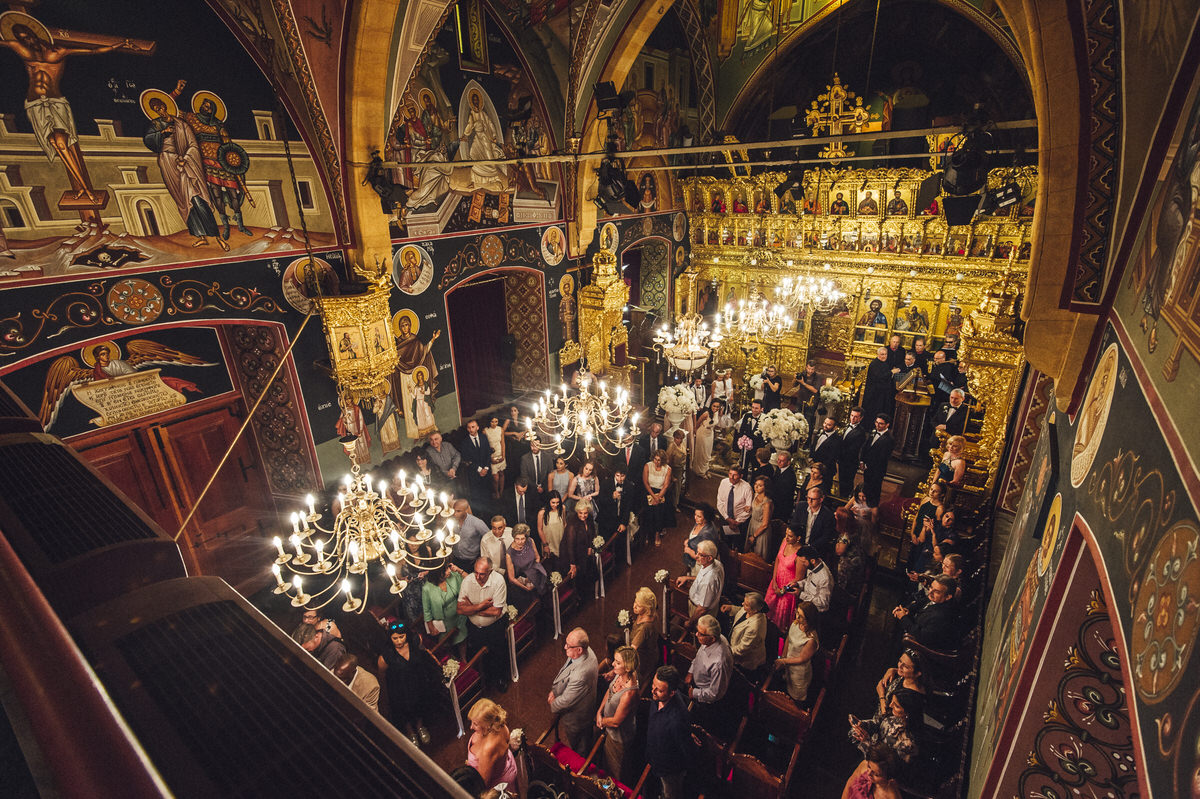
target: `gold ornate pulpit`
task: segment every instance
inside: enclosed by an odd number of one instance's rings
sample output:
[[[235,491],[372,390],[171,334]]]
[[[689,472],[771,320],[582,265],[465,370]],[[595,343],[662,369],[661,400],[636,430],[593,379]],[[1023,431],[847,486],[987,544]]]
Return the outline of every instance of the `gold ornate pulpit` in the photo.
[[[579,290],[579,343],[575,349],[586,361],[587,370],[594,374],[606,376],[611,384],[629,389],[631,366],[615,364],[616,349],[628,343],[628,334],[622,322],[624,309],[628,302],[629,290],[617,272],[615,255],[610,251],[602,249],[593,258],[593,269],[591,282]],[[569,350],[574,342],[568,342],[563,351]]]

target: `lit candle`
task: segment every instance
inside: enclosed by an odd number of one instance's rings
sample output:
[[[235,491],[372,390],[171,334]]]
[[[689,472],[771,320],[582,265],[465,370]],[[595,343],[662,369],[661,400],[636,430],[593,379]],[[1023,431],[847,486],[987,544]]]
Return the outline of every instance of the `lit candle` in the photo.
[[[390,580],[394,583],[396,582],[396,570],[393,564],[390,563],[386,565],[386,572]]]
[[[281,573],[281,569],[279,564],[272,564],[272,572],[277,582],[277,586],[282,587],[286,585],[282,579]]]
[[[294,588],[297,592],[298,595],[302,595],[302,582],[300,576],[294,576],[292,582]]]
[[[419,529],[424,530],[425,522],[423,514],[419,512],[415,514],[414,519]]]
[[[309,531],[309,526],[307,516],[300,515],[301,531]]]
[[[346,593],[348,601],[351,597],[352,587],[350,581],[347,579],[343,579],[341,586],[342,591]]]
[[[291,543],[295,549],[298,557],[303,555],[302,549],[301,540],[298,535],[293,535],[290,540]]]
[[[279,558],[283,558],[285,555],[281,538],[278,536],[273,537],[273,542],[277,550]]]
[[[324,563],[323,548],[324,544],[323,540],[318,539],[315,543],[315,546],[317,555],[318,563]]]
[[[306,502],[308,507],[309,515],[315,514],[315,497],[311,494],[306,495]]]
[[[397,553],[399,552],[399,540],[400,536],[398,532],[394,528],[390,534],[390,538],[392,543],[393,551]]]
[[[368,493],[372,491],[373,477],[369,474],[364,477],[364,479],[366,490]]]
[[[291,515],[291,519],[293,527],[293,534],[298,533],[300,529],[300,514],[294,511]]]
[[[351,541],[349,544],[349,550],[352,559],[356,564],[359,560],[359,549],[357,541]]]
[[[386,480],[381,479],[378,484],[378,491],[382,497],[386,495],[388,484]]]
[[[407,488],[406,479],[406,474],[404,470],[400,470],[398,475],[399,477],[401,488],[401,493],[405,492]]]

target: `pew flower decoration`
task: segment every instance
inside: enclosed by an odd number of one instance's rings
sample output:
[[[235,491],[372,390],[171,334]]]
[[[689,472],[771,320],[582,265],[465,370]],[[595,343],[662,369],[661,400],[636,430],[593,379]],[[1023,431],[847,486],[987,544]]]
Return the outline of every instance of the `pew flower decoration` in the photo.
[[[516,606],[509,604],[506,608],[506,612],[510,621],[510,622],[515,621],[519,614],[519,610]]]
[[[654,576],[654,580],[659,583],[665,582],[668,576],[668,571],[665,569],[661,569],[656,572]]]
[[[563,581],[563,578],[560,572],[554,570],[549,576],[549,580],[552,586],[558,587]]]
[[[617,619],[619,627],[624,628],[630,627],[631,623],[631,617],[629,609],[621,609],[617,615]]]
[[[665,386],[658,392],[658,405],[665,413],[674,414],[692,414],[698,411],[698,405],[693,394],[687,386],[680,384],[671,386]]]
[[[592,543],[593,548],[597,550],[601,549],[605,544],[605,540],[602,535],[598,535],[593,538]]]
[[[826,405],[837,404],[843,401],[845,397],[844,393],[837,386],[831,385],[825,385],[820,388],[819,394],[822,404]]]
[[[808,424],[806,418],[785,409],[774,409],[762,415],[759,425],[759,432],[773,442],[780,441],[785,441],[790,444],[808,435]]]
[[[737,440],[737,445],[740,450],[748,451],[754,448],[754,442],[749,436],[743,435]]]
[[[525,733],[523,728],[515,728],[510,733],[509,744],[509,748],[514,751],[518,751],[524,742]]]
[[[442,666],[442,670],[444,682],[448,684],[453,682],[458,675],[460,667],[459,661],[452,658],[446,661]]]
[[[762,391],[764,387],[764,377],[760,374],[755,374],[750,378],[749,383],[750,386],[753,391],[758,392]]]

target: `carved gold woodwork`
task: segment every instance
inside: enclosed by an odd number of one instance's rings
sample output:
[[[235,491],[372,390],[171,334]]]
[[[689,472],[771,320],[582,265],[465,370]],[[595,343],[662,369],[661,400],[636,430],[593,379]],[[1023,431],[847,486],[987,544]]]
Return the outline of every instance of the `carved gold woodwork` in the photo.
[[[595,375],[612,373],[614,349],[627,342],[627,332],[622,324],[623,311],[628,301],[629,290],[617,272],[614,253],[600,249],[593,258],[592,283],[579,289],[579,325],[580,341],[578,345],[587,362],[587,368]]]
[[[369,280],[369,288],[365,293],[321,297],[318,301],[335,380],[341,394],[355,400],[386,396],[391,387],[389,381],[399,362],[388,302],[391,290],[390,276],[385,272],[367,273],[355,269]]]

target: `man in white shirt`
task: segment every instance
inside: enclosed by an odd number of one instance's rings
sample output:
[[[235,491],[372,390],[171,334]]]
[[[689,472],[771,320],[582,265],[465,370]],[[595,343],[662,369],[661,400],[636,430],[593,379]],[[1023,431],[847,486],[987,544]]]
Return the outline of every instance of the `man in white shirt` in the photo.
[[[727,478],[723,479],[719,485],[717,497],[717,510],[723,521],[723,532],[731,549],[740,551],[746,532],[752,509],[753,492],[749,484],[742,479],[742,470],[735,465],[729,469]]]
[[[829,608],[833,579],[831,569],[823,562],[818,551],[815,547],[806,545],[800,548],[797,554],[797,566],[803,565],[806,570],[804,579],[799,582],[799,589],[798,602],[811,602],[819,612],[825,612]]]
[[[715,612],[719,607],[720,597],[723,591],[724,573],[723,566],[717,558],[717,547],[712,541],[703,540],[696,546],[698,571],[695,576],[682,576],[676,579],[676,585],[681,589],[691,586],[688,592],[690,615],[685,625],[689,629],[694,627],[698,619],[706,614]]]
[[[372,674],[359,666],[357,656],[350,654],[345,654],[339,660],[333,669],[333,674],[340,680],[373,711],[378,712],[378,703],[380,688],[377,678]]]
[[[504,574],[506,565],[505,556],[513,538],[511,528],[507,527],[505,518],[499,514],[491,518],[491,531],[480,540],[480,556],[489,559],[495,571]]]
[[[507,586],[505,579],[495,572],[487,558],[480,557],[475,562],[472,575],[463,580],[457,603],[458,615],[467,617],[468,645],[473,653],[486,645],[487,649],[483,659],[482,670],[492,689],[502,692],[507,690],[510,670],[508,662],[505,635],[506,624]]]

